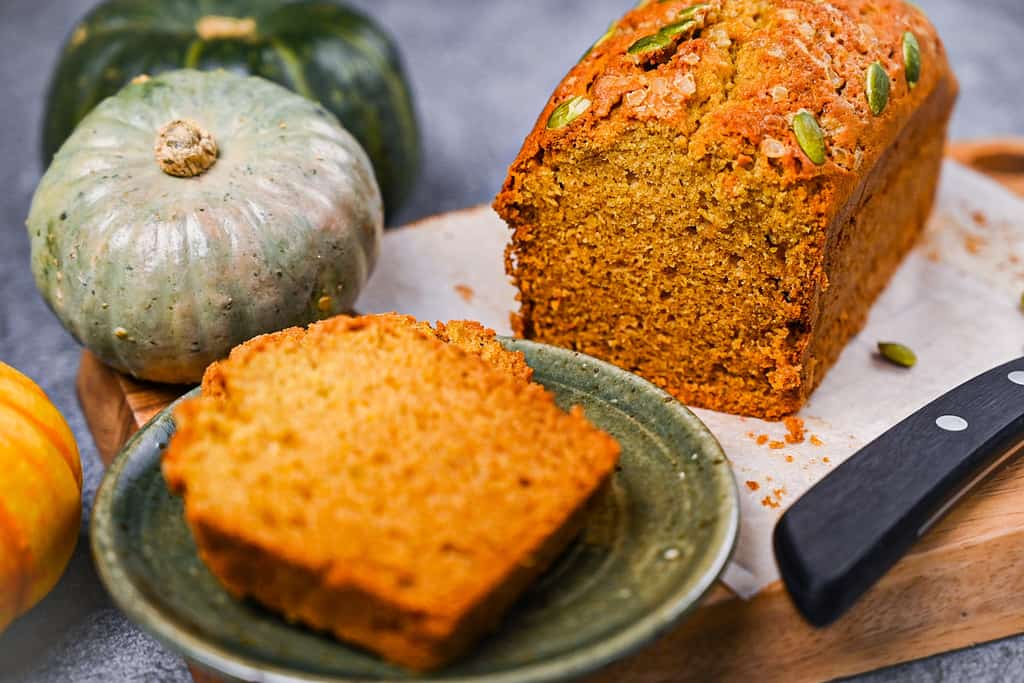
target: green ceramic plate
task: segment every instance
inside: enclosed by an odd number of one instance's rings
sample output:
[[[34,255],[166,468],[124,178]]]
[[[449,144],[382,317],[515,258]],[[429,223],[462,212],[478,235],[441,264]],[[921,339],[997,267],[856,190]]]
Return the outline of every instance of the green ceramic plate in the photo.
[[[646,381],[595,359],[558,348],[517,340],[502,340],[507,347],[523,351],[538,380],[555,393],[561,406],[583,405],[590,420],[619,439],[623,455],[611,489],[592,514],[585,532],[507,617],[498,631],[479,644],[472,656],[451,667],[417,680],[501,683],[562,680],[583,674],[632,652],[670,627],[698,602],[726,566],[739,527],[735,481],[718,442],[689,410]],[[99,573],[116,603],[139,625],[195,663],[232,681],[395,681],[416,678],[370,654],[284,620],[250,602],[233,600],[201,564],[183,518],[181,501],[167,492],[159,467],[161,452],[176,428],[169,407],[132,438],[110,468],[98,492],[92,520],[92,546]]]

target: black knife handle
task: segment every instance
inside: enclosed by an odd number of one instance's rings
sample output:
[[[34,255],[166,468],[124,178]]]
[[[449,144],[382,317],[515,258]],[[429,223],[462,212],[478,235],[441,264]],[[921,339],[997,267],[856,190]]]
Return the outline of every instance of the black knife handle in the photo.
[[[1024,358],[1019,358],[974,378],[922,408],[861,449],[795,502],[779,521],[774,532],[775,554],[782,578],[797,608],[811,624],[822,627],[834,621],[880,578],[953,503],[998,464],[1018,450],[1024,437]]]

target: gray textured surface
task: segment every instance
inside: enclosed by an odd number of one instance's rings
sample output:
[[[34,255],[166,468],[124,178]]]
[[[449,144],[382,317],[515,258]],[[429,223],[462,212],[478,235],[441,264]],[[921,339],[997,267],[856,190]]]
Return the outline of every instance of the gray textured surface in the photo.
[[[563,71],[631,0],[521,0],[498,2],[471,0],[355,0],[356,4],[382,20],[400,39],[414,84],[425,133],[426,161],[422,180],[409,206],[396,217],[397,223],[490,200],[536,115]],[[28,243],[22,226],[39,172],[37,150],[43,91],[61,39],[95,0],[0,0],[0,199],[0,358],[35,377],[66,415],[80,443],[85,471],[85,530],[92,496],[101,476],[101,469],[72,388],[79,351],[36,295],[28,268]],[[84,533],[70,568],[54,593],[0,638],[0,681],[188,681],[182,662],[126,622],[110,603],[94,575]],[[1018,48],[1024,35],[1023,0],[918,0],[940,28],[963,86],[952,134],[958,138],[1024,133],[1024,92]],[[1024,680],[1024,638],[1015,638],[870,674],[857,680],[994,681]]]

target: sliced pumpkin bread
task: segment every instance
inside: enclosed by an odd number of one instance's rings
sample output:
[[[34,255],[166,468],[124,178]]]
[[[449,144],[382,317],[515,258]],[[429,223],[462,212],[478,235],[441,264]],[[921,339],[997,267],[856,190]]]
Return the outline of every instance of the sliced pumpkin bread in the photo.
[[[466,651],[478,637],[495,626],[505,610],[581,529],[584,507],[612,473],[620,450],[615,440],[589,424],[578,407],[565,414],[548,391],[529,381],[531,373],[521,353],[506,352],[490,331],[475,323],[454,322],[434,328],[401,315],[338,318],[255,338],[206,371],[202,396],[182,403],[176,411],[177,430],[164,457],[163,471],[170,488],[184,496],[186,517],[204,562],[233,595],[250,597],[294,620],[325,630],[414,670],[440,667]]]

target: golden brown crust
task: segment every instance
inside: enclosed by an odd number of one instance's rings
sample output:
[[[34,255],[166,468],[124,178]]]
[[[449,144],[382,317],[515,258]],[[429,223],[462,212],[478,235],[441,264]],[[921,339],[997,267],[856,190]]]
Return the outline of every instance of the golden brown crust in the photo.
[[[618,136],[621,129],[638,121],[659,121],[674,129],[687,156],[713,155],[734,162],[745,156],[783,170],[789,183],[827,175],[850,191],[853,175],[869,168],[898,137],[906,121],[941,81],[953,81],[945,52],[937,33],[920,10],[901,0],[708,0],[709,9],[696,14],[702,25],[698,38],[681,37],[678,48],[654,68],[627,52],[629,45],[669,24],[692,0],[651,1],[627,13],[617,24],[618,30],[574,66],[555,90],[513,164],[497,204],[503,210],[514,209],[515,176],[539,161],[541,153]],[[802,108],[815,113],[825,132],[829,161],[817,167],[800,151],[790,126],[792,116]],[[865,69],[878,60],[891,78],[889,105],[881,116],[872,116],[865,95]],[[553,109],[572,96],[590,94],[595,104],[567,127],[551,130],[546,126]],[[904,31],[912,31],[920,43],[922,70],[919,83],[910,89],[904,76],[901,40]],[[779,157],[763,154],[765,140],[778,141],[784,150]],[[826,214],[836,210],[834,196],[820,197]],[[693,92],[678,82],[683,77],[694,82]]]
[[[528,382],[532,379],[533,371],[526,363],[524,353],[506,350],[495,337],[495,332],[476,321],[465,321],[459,320],[444,322],[438,321],[434,327],[407,315],[392,312],[363,317],[391,321],[400,325],[408,325],[426,335],[435,337],[480,357],[497,368]],[[258,336],[232,350],[230,355],[241,359],[251,353],[257,353],[286,344],[300,344],[306,333],[306,329],[295,327],[270,334]],[[205,395],[219,394],[223,388],[222,363],[212,363],[204,374],[202,388]],[[351,320],[351,316],[335,316],[334,321]]]
[[[437,322],[436,333],[440,339],[476,354],[489,363],[513,376],[528,382],[532,380],[533,370],[526,363],[524,354],[520,352],[509,352],[496,340],[494,331],[475,321],[451,321],[447,323]]]
[[[617,442],[588,423],[580,410],[560,412],[549,392],[531,382],[522,354],[505,351],[485,327],[459,320],[434,328],[406,316],[390,315],[343,317],[255,338],[206,371],[203,396],[182,403],[176,411],[177,431],[164,456],[163,469],[169,488],[185,497],[185,515],[205,563],[234,595],[252,597],[290,618],[331,632],[413,669],[430,669],[451,661],[483,633],[579,529],[581,509],[612,473],[619,452]]]
[[[923,225],[938,173],[933,155],[916,154],[909,144],[933,149],[941,143],[957,88],[940,41],[922,12],[899,0],[710,0],[691,15],[697,23],[666,48],[637,56],[628,47],[672,23],[693,0],[650,2],[629,12],[561,82],[524,144],[494,205],[514,232],[505,264],[520,292],[521,309],[511,320],[516,334],[591,353],[639,373],[692,404],[762,417],[777,417],[797,410],[862,322],[868,308]],[[816,166],[799,147],[790,123],[802,108],[812,112],[824,131],[826,161]],[[866,71],[876,61],[890,77],[888,107],[873,116],[866,97]],[[920,79],[912,88],[905,74],[902,40],[908,30],[917,37],[922,65]],[[576,95],[589,98],[590,107],[564,127],[547,127],[555,108]],[[918,184],[901,197],[878,183],[913,173]],[[892,168],[893,158],[908,168]]]

